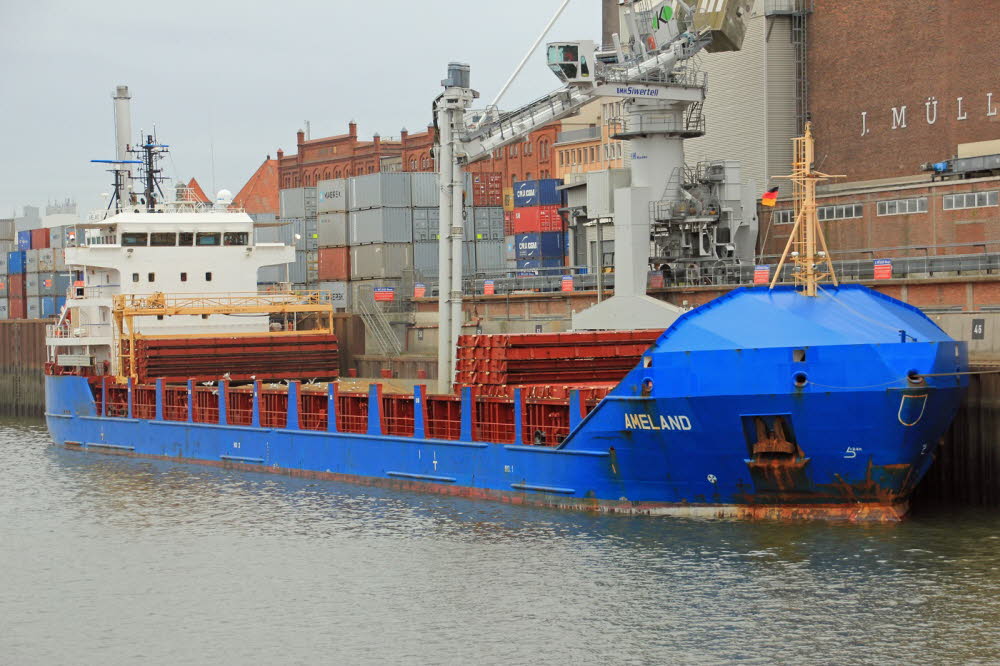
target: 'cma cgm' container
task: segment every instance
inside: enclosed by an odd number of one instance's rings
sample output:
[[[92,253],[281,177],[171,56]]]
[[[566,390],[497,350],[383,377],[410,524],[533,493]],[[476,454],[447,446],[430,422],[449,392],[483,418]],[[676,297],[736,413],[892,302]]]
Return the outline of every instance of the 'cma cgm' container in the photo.
[[[515,234],[516,258],[521,259],[562,258],[565,254],[565,235],[561,232]]]
[[[562,192],[556,188],[562,184],[562,179],[544,179],[514,182],[514,204],[515,208],[538,206],[561,206],[563,202]]]

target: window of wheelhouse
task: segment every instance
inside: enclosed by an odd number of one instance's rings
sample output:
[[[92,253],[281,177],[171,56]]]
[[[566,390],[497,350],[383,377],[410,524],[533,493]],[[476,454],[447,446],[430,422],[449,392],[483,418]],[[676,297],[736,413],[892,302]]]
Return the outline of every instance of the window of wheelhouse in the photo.
[[[200,247],[203,246],[220,246],[221,234],[217,232],[198,232],[196,235],[196,245]]]
[[[246,246],[248,243],[248,232],[225,232],[223,235],[223,244],[226,246]]]
[[[194,242],[194,233],[190,232],[180,232],[178,235],[178,246],[193,246]]]
[[[148,233],[126,232],[121,235],[121,245],[124,247],[148,246]]]
[[[176,246],[177,242],[177,234],[172,232],[168,233],[160,232],[150,234],[150,246],[157,247],[165,247]]]

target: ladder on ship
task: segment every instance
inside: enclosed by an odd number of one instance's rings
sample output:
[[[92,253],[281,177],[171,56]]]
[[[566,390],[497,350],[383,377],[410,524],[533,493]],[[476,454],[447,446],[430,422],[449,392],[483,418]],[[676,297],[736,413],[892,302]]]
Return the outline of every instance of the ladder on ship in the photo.
[[[357,309],[364,323],[366,330],[375,342],[384,356],[399,356],[402,352],[402,347],[397,336],[393,331],[388,319],[374,298],[374,293],[370,288],[361,290],[358,300]]]

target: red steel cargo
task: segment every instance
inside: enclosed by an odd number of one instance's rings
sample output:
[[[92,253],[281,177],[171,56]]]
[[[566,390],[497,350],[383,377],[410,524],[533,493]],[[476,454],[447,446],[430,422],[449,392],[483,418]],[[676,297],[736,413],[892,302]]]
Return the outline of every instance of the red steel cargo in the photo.
[[[558,210],[558,206],[541,206],[520,208],[513,210],[513,234],[528,233],[557,232],[564,230],[563,220]]]
[[[50,231],[47,227],[42,229],[35,229],[31,231],[31,245],[32,249],[46,249],[50,247]]]
[[[473,205],[477,207],[500,207],[503,203],[503,194],[502,189],[503,181],[502,174],[494,172],[489,173],[474,174],[472,178],[472,197]]]
[[[324,281],[330,280],[337,281],[345,281],[350,279],[350,247],[334,247],[332,248],[320,248],[318,251],[319,264],[318,269],[318,274],[319,280]]]

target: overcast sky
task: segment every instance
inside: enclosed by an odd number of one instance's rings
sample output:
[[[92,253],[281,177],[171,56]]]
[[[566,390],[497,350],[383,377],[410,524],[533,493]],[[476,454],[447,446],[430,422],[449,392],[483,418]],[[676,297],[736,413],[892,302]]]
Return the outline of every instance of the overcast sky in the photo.
[[[0,83],[0,218],[21,213],[21,207],[74,198],[83,213],[100,205],[100,193],[109,191],[110,175],[88,160],[114,158],[112,92],[119,83],[131,87],[133,133],[155,127],[160,141],[172,147],[163,165],[167,176],[187,180],[195,176],[208,193],[224,187],[236,192],[269,153],[295,153],[295,132],[309,119],[313,138],[346,132],[347,122],[357,120],[360,138],[397,136],[402,127],[419,132],[431,119],[431,105],[451,59],[470,63],[473,85],[488,104],[560,4],[560,0],[506,0],[502,2],[474,2],[467,0],[411,0],[244,3],[230,0],[174,0],[164,3],[0,0]],[[600,1],[574,0],[546,39],[600,39]],[[508,109],[559,87],[546,67],[541,46],[500,105]]]

